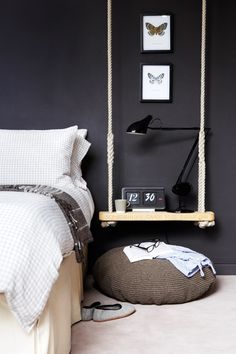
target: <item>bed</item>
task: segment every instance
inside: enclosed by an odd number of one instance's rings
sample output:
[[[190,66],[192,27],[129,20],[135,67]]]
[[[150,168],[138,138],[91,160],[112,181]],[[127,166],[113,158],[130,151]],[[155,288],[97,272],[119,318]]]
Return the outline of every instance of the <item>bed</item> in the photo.
[[[80,260],[75,253],[75,240],[70,223],[54,195],[51,191],[56,191],[58,196],[66,195],[78,205],[79,212],[84,219],[88,230],[93,214],[94,206],[91,194],[82,176],[81,163],[90,146],[89,142],[85,139],[86,131],[75,126],[64,129],[29,131],[0,130],[0,148],[2,152],[0,159],[0,185],[9,188],[0,191],[0,344],[0,353],[19,354],[69,354],[71,345],[71,325],[79,321],[80,317],[81,302],[83,298],[83,282],[86,266],[87,242],[82,242],[80,246]],[[73,216],[72,221],[79,221]],[[76,225],[76,230],[80,228]]]

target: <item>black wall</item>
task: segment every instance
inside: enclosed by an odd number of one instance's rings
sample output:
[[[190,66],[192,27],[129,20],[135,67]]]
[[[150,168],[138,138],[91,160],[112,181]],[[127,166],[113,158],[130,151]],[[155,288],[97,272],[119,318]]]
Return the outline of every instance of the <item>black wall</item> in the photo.
[[[234,23],[235,7],[233,0],[208,0],[207,71],[207,125],[212,128],[207,144],[207,209],[216,212],[216,227],[203,230],[190,224],[176,223],[119,223],[116,228],[102,229],[97,218],[99,210],[107,210],[106,132],[107,128],[106,85],[106,1],[50,0],[37,2],[9,0],[0,2],[0,128],[15,129],[29,129],[60,128],[75,124],[89,129],[88,139],[93,143],[84,165],[87,180],[95,200],[96,211],[92,226],[95,240],[91,247],[91,266],[96,257],[112,247],[159,236],[164,241],[189,247],[206,254],[213,260],[219,273],[226,274],[236,274],[235,232],[236,228],[235,208],[236,148],[234,133],[236,126],[235,113],[236,109],[235,90],[236,31]],[[174,209],[177,205],[177,198],[171,191],[194,139],[195,134],[182,132],[162,133],[153,132],[143,139],[126,135],[125,130],[130,123],[149,114],[160,118],[164,125],[193,126],[199,123],[200,46],[201,0],[196,0],[137,0],[121,1],[113,0],[113,111],[115,142],[114,198],[120,197],[121,186],[165,186],[169,208]],[[140,14],[145,12],[172,13],[174,18],[174,52],[169,54],[140,54]],[[173,103],[139,103],[140,84],[140,63],[173,63]],[[186,202],[188,207],[196,207],[197,163],[188,178],[194,187]]]

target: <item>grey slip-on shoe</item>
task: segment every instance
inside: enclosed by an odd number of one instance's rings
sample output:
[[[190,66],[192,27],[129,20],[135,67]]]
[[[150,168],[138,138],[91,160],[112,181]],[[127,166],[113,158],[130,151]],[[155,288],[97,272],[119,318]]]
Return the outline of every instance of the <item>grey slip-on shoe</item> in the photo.
[[[106,305],[100,305],[95,307],[93,314],[93,321],[97,322],[101,322],[113,320],[118,319],[129,316],[135,312],[135,308],[133,305],[126,303],[121,304],[117,303],[118,304]]]
[[[93,317],[94,311],[97,306],[101,305],[101,302],[98,301],[91,304],[92,305],[83,306],[81,312],[81,319],[84,321],[88,321],[93,319]]]

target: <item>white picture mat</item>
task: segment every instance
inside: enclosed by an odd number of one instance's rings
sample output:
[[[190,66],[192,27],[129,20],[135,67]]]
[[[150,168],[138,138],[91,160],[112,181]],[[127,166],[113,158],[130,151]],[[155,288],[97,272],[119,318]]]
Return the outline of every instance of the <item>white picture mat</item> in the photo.
[[[171,16],[169,15],[146,15],[148,16],[143,16],[143,49],[144,51],[153,50],[171,50]],[[160,36],[159,34],[155,34],[152,36],[148,34],[149,30],[146,27],[146,23],[149,23],[156,27],[157,27],[164,23],[167,23],[167,27],[164,31],[164,35]]]
[[[170,98],[170,65],[143,65],[142,68],[142,100],[169,100]],[[154,76],[154,83],[151,83],[148,74],[150,74]],[[164,74],[163,78],[162,78],[158,81],[158,77],[162,76]]]

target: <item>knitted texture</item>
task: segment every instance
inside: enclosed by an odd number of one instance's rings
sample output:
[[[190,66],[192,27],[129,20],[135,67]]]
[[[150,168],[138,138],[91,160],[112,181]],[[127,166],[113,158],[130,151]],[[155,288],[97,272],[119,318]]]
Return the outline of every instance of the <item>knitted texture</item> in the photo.
[[[205,278],[200,277],[200,272],[196,273],[193,277],[189,278],[184,275],[167,260],[158,259],[152,260],[144,260],[132,263],[128,260],[127,256],[123,253],[123,247],[119,247],[110,250],[101,256],[96,262],[93,269],[93,274],[95,281],[100,289],[107,295],[122,301],[127,301],[131,303],[152,304],[173,304],[189,302],[198,298],[205,294],[213,285],[217,281],[210,268],[204,268]]]

